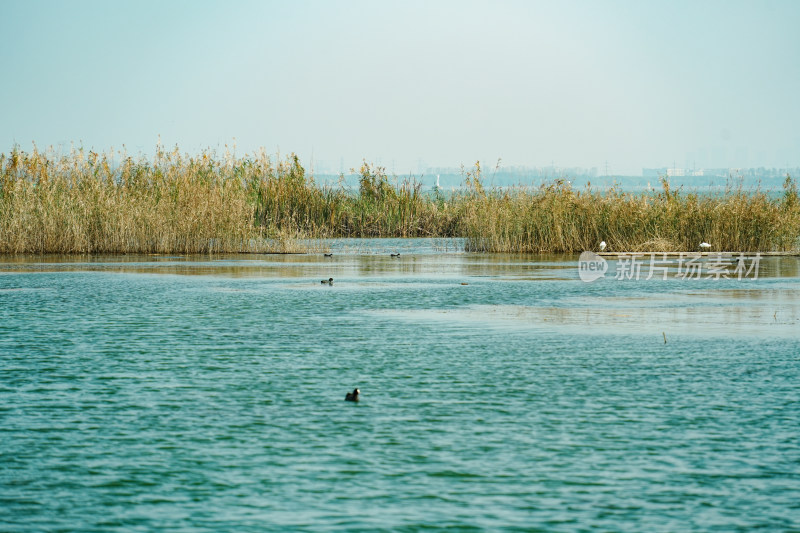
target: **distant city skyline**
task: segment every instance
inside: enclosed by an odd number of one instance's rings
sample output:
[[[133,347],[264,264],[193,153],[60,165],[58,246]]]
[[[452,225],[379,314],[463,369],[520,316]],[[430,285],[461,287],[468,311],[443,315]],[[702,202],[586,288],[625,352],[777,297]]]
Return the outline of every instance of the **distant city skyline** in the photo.
[[[69,149],[71,143],[99,151],[125,146],[129,153],[152,154],[158,141],[190,153],[236,146],[237,152],[297,153],[305,167],[345,171],[367,160],[401,174],[417,173],[421,168],[470,166],[479,159],[487,169],[501,159],[504,166],[609,168],[609,174],[639,175],[643,168],[776,168],[800,166],[800,33],[800,2],[722,0],[633,2],[620,0],[510,1],[254,1],[195,1],[5,0],[2,5],[4,31],[0,33],[3,115],[0,125],[0,153],[14,146]]]
[[[781,187],[787,176],[797,180],[800,175],[800,167],[724,167],[696,169],[690,169],[675,167],[645,167],[632,174],[625,174],[608,172],[603,168],[593,167],[589,168],[573,166],[519,166],[507,167],[506,166],[481,167],[483,181],[490,184],[495,181],[501,185],[540,183],[547,183],[562,179],[582,181],[599,180],[604,183],[610,183],[617,178],[642,178],[644,184],[649,179],[651,184],[658,185],[662,177],[677,185],[686,184],[690,185],[710,180],[718,184],[720,179],[744,180],[747,184],[757,184],[770,185],[774,188]],[[474,166],[459,167],[448,166],[419,168],[415,173],[398,174],[389,167],[382,167],[388,176],[402,180],[409,178],[432,187],[440,176],[447,186],[459,185],[464,180],[466,173],[474,170]],[[335,183],[338,176],[343,175],[348,178],[356,178],[359,168],[353,168],[340,172],[318,167],[307,169],[309,175],[324,178],[322,182]]]

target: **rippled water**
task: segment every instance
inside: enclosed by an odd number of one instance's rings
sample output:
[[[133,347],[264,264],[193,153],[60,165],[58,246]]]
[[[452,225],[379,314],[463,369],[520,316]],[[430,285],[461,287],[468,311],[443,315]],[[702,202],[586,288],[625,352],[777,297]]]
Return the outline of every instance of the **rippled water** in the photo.
[[[117,531],[414,530],[424,529],[676,531],[796,530],[800,528],[800,263],[797,258],[765,258],[759,280],[578,281],[576,257],[512,256],[448,253],[424,240],[337,247],[334,256],[124,257],[0,260],[0,531]],[[359,386],[361,403],[343,402],[345,392]],[[331,275],[336,279],[332,288],[318,283]],[[385,252],[401,248],[402,256],[393,259]]]

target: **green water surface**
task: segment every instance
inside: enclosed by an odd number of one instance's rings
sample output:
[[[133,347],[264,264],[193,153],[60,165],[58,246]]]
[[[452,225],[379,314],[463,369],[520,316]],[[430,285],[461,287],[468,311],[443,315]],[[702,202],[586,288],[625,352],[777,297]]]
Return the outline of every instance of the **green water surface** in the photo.
[[[387,255],[392,245],[367,243],[357,250],[339,250],[332,256],[10,258],[0,259],[0,531],[411,531],[435,529],[549,531],[800,531],[800,266],[797,258],[766,258],[758,280],[578,280],[577,258],[466,254],[406,245],[400,258]],[[363,392],[359,404],[342,401],[355,386]],[[333,287],[319,282],[333,276]]]

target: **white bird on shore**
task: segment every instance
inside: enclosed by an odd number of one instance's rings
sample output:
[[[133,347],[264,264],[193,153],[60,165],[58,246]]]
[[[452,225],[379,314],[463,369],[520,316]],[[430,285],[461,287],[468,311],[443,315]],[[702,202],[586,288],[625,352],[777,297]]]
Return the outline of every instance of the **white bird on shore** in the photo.
[[[601,241],[600,245],[599,246],[600,251],[604,251],[606,249],[607,245],[605,241]]]
[[[711,248],[711,244],[710,244],[706,242],[701,242],[699,246],[701,247],[699,248],[706,250],[710,248]]]

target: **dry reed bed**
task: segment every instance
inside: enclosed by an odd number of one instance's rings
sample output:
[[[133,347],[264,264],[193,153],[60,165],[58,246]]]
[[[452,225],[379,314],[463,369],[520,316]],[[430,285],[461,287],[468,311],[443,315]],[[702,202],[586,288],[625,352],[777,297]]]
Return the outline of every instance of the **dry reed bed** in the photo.
[[[467,250],[501,252],[576,252],[594,248],[604,239],[612,250],[641,251],[696,250],[701,240],[713,243],[714,249],[736,251],[785,251],[800,248],[800,204],[796,182],[787,176],[782,195],[773,197],[760,190],[731,189],[717,196],[671,190],[666,179],[660,192],[632,194],[613,189],[609,191],[574,190],[563,179],[536,189],[522,187],[485,190],[479,165],[464,171],[464,187],[449,193],[423,193],[416,181],[391,182],[384,169],[364,164],[359,171],[359,190],[317,185],[293,156],[273,161],[263,152],[251,157],[215,156],[212,152],[193,157],[159,149],[152,160],[123,157],[115,163],[112,155],[76,150],[66,155],[16,149],[0,158],[0,253],[195,253],[307,251],[316,239],[336,237],[466,237]]]

